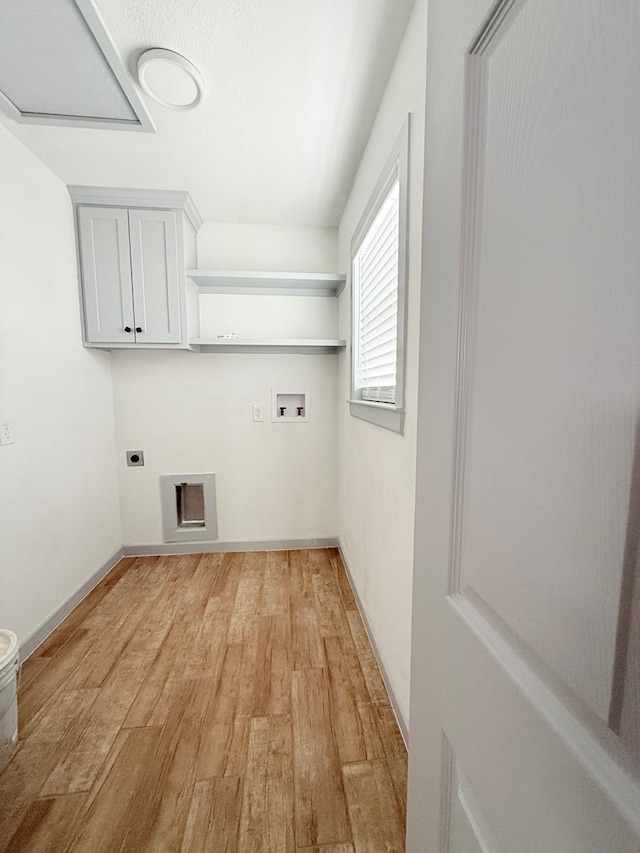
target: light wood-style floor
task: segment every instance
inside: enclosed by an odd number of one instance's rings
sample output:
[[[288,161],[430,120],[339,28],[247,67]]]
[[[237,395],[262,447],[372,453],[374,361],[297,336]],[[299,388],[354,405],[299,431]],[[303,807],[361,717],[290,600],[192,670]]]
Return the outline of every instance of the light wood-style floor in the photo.
[[[19,750],[0,778],[0,850],[6,853],[162,853],[373,853],[403,850],[407,755],[337,550],[322,550],[124,559],[24,665],[19,700],[21,728]]]

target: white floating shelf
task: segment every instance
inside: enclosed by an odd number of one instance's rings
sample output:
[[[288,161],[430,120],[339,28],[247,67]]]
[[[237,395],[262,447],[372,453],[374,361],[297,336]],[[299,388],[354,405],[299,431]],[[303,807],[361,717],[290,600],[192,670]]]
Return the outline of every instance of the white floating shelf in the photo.
[[[187,270],[187,275],[196,285],[200,293],[221,293],[308,296],[339,296],[345,286],[346,276],[342,274],[238,271],[196,270]]]
[[[346,347],[346,339],[282,339],[278,340],[268,339],[206,339],[198,338],[190,341],[190,349],[201,352],[227,352],[315,354],[336,353]]]

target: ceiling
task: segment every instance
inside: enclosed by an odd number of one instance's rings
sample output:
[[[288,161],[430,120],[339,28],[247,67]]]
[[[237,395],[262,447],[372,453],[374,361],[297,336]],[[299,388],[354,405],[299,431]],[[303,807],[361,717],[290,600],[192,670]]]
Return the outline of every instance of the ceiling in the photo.
[[[187,113],[168,110],[138,91],[156,128],[156,133],[19,124],[2,111],[0,120],[66,183],[189,190],[206,221],[332,226],[338,223],[413,5],[413,0],[95,0],[95,5],[130,75],[134,76],[139,53],[153,47],[165,47],[184,55],[200,70],[206,86],[202,104]],[[69,42],[58,46],[61,51],[74,51],[73,40],[58,28],[55,37]],[[90,75],[85,82],[90,95]]]

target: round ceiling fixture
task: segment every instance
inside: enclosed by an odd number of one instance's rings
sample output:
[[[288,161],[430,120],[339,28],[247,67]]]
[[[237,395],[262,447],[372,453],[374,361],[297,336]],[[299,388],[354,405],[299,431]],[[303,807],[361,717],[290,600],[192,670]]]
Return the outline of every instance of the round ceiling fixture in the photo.
[[[203,79],[193,64],[176,52],[160,48],[155,48],[143,52],[138,60],[138,79],[143,90],[153,99],[164,106],[172,109],[183,110],[195,107],[202,99],[203,89]]]

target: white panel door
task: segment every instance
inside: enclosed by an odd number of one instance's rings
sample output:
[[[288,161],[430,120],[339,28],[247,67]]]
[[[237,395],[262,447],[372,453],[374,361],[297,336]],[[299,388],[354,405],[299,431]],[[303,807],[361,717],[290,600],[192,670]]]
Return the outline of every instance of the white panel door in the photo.
[[[136,343],[181,343],[180,303],[180,288],[177,245],[177,225],[175,212],[160,210],[130,210],[129,215],[135,318]]]
[[[499,0],[430,0],[420,392],[408,839],[410,853],[630,853],[640,852],[640,176],[640,6],[636,0]]]
[[[135,335],[132,285],[130,259],[128,218],[126,210],[106,207],[79,206],[78,211],[78,223],[86,339],[90,343],[118,343],[133,344]]]

